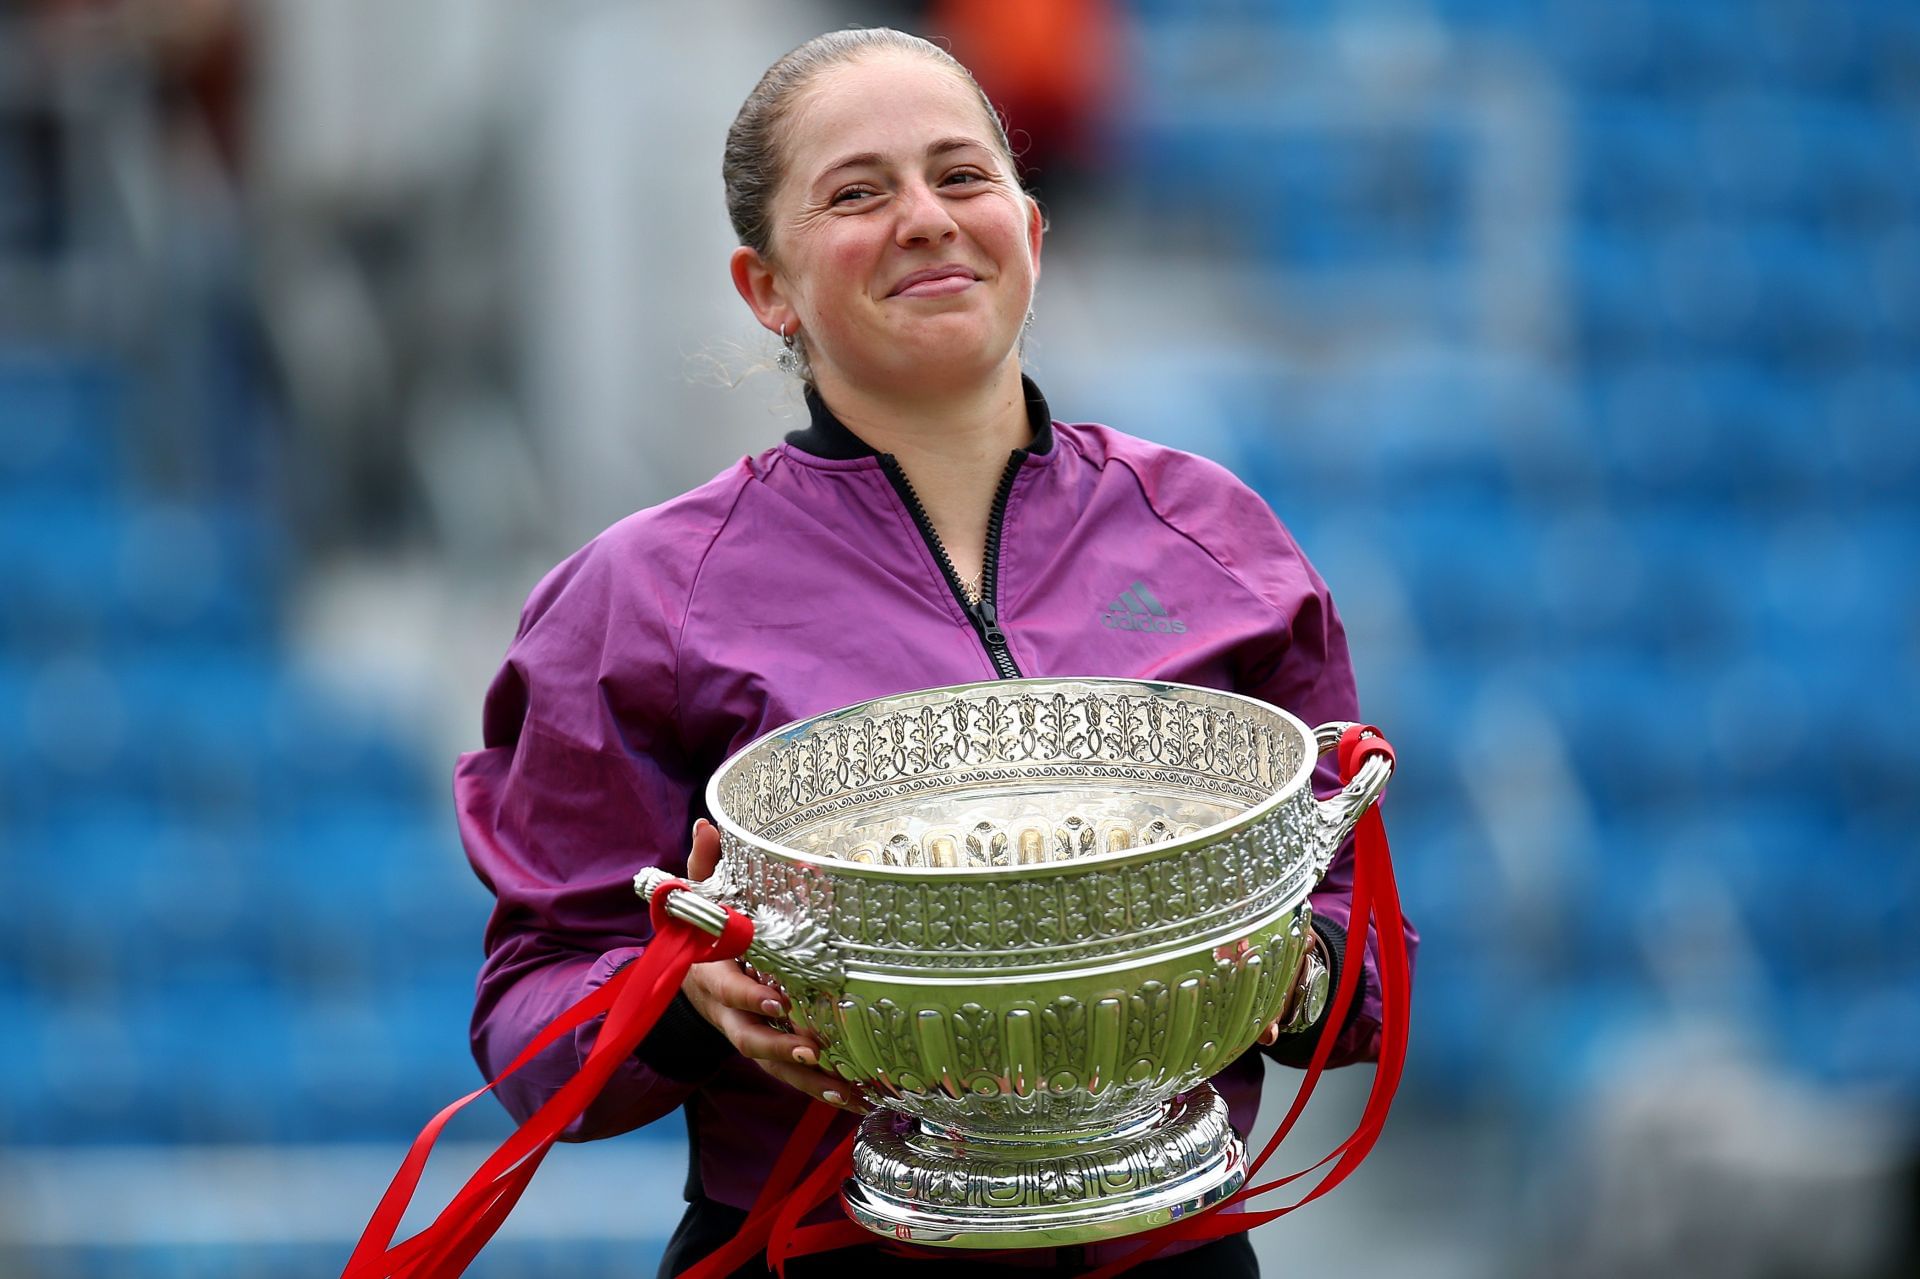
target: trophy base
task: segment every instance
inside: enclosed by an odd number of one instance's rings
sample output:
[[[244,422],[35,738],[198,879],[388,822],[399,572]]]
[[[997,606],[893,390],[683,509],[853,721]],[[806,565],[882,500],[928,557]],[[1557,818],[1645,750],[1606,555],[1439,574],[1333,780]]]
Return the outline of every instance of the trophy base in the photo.
[[[841,1200],[851,1218],[874,1233],[917,1244],[960,1249],[996,1249],[1078,1245],[1145,1232],[1208,1207],[1238,1190],[1246,1175],[1243,1147],[1228,1123],[1226,1106],[1212,1087],[1203,1085],[1129,1123],[1116,1124],[1104,1134],[1080,1139],[1013,1140],[955,1132],[897,1131],[888,1111],[875,1112],[863,1123],[855,1150],[855,1175],[843,1185]]]

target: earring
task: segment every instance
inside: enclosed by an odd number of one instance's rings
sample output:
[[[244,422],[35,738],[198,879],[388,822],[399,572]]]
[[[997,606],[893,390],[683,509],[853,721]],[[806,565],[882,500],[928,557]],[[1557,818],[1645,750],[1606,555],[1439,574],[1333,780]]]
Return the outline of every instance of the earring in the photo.
[[[783,346],[781,351],[776,354],[775,361],[776,367],[786,374],[797,375],[800,371],[800,362],[796,346],[796,337],[787,331],[787,327],[784,322],[779,331]]]
[[[1023,332],[1031,329],[1035,319],[1035,315],[1033,310],[1029,308],[1026,313],[1023,322]]]

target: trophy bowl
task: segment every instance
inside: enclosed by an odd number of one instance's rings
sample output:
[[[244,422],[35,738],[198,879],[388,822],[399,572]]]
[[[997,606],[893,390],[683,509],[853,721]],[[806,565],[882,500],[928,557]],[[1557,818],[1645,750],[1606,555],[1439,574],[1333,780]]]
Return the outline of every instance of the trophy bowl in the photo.
[[[723,858],[710,880],[668,896],[667,911],[717,933],[728,906],[756,924],[746,962],[791,998],[791,1021],[819,1038],[822,1066],[856,1085],[876,1110],[863,1120],[842,1202],[857,1222],[896,1239],[959,1248],[1055,1247],[1135,1233],[1202,1209],[1235,1191],[1245,1177],[1244,1152],[1208,1079],[1249,1048],[1281,1011],[1309,936],[1309,893],[1392,769],[1372,758],[1340,794],[1319,802],[1309,786],[1315,762],[1348,725],[1307,726],[1286,711],[1245,696],[1185,685],[1119,678],[1007,680],[926,690],[849,706],[772,731],[734,755],[710,780],[707,806],[723,838]],[[635,878],[644,895],[669,877],[652,869]]]

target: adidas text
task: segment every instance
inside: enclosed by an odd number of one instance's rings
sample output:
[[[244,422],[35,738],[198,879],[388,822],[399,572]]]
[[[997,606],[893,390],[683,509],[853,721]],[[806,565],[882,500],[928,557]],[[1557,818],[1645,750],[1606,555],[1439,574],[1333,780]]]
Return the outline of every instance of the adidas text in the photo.
[[[1109,613],[1102,616],[1104,623],[1108,628],[1147,632],[1170,633],[1186,633],[1187,627],[1183,620],[1165,617],[1140,616],[1124,613]]]

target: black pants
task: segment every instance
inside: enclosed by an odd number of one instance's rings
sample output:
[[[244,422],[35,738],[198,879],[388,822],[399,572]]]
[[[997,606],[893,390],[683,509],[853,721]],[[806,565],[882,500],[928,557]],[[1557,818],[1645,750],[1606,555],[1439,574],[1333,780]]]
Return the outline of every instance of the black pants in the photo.
[[[1056,1249],[1057,1263],[1053,1268],[1011,1267],[983,1259],[970,1261],[964,1251],[925,1261],[912,1261],[866,1246],[802,1257],[787,1266],[788,1279],[881,1279],[900,1274],[926,1275],[927,1279],[971,1279],[975,1276],[1004,1276],[1008,1279],[1050,1279],[1081,1274],[1094,1267],[1078,1258],[1079,1249]],[[1250,1243],[1244,1233],[1217,1240],[1178,1255],[1157,1257],[1125,1273],[1145,1279],[1259,1279],[1258,1263]],[[658,1272],[659,1279],[670,1279],[731,1240],[747,1216],[745,1212],[701,1197],[691,1202],[667,1247]],[[761,1258],[736,1270],[731,1279],[763,1279],[772,1273]]]

